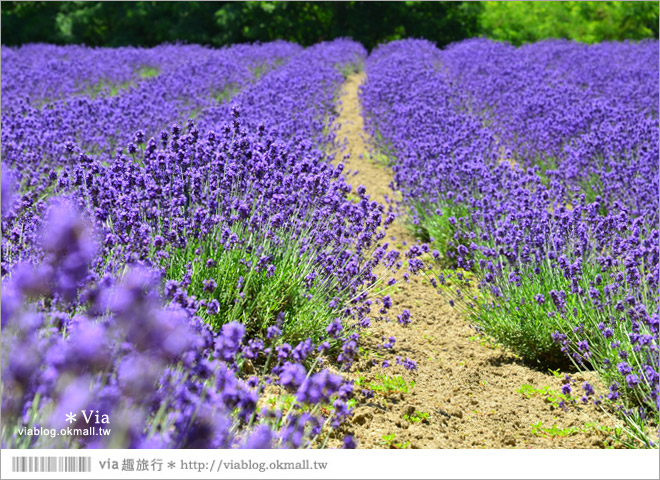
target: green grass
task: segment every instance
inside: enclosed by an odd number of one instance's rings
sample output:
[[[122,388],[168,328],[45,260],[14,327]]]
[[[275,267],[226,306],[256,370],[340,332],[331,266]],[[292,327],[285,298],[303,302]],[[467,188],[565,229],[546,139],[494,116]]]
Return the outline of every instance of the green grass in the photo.
[[[372,153],[374,154],[367,153],[364,155],[364,159],[377,165],[384,167],[390,167],[392,166],[390,158],[386,154],[379,152]]]
[[[492,338],[486,335],[480,334],[469,336],[469,340],[477,342],[483,347],[493,350],[497,349],[498,345],[493,342]]]
[[[268,72],[280,65],[283,61],[280,59],[276,61],[271,65],[266,63],[257,65],[250,67],[250,70],[253,75],[255,81],[259,79]]]
[[[410,423],[414,424],[417,423],[428,423],[431,415],[427,412],[416,411],[416,412],[410,415],[406,414],[403,415],[403,418]]]
[[[389,448],[398,449],[405,449],[410,447],[410,442],[407,441],[403,442],[396,441],[396,433],[387,434],[382,436],[381,444]]]
[[[527,398],[531,398],[537,396],[543,397],[545,402],[550,404],[559,409],[559,402],[569,402],[572,400],[570,396],[565,395],[547,386],[540,388],[535,387],[529,384],[524,384],[516,391]]]
[[[346,80],[350,75],[361,72],[363,69],[363,62],[360,60],[356,61],[353,61],[342,64],[335,65],[335,67],[342,75]]]
[[[380,132],[376,131],[372,138],[376,152],[370,157],[375,159],[376,163],[390,167],[396,164],[397,158],[392,145],[390,141],[384,138]]]
[[[144,79],[148,79],[153,78],[159,75],[161,70],[155,67],[146,66],[142,66],[138,71],[140,78]]]
[[[390,376],[383,374],[376,377],[376,380],[368,383],[365,382],[365,377],[361,377],[356,381],[356,385],[361,386],[365,386],[375,392],[386,395],[392,393],[401,393],[408,394],[414,387],[416,382],[412,381],[408,382],[400,376]]]
[[[577,426],[562,428],[555,423],[550,427],[544,426],[542,420],[531,425],[531,433],[536,436],[551,438],[557,437],[562,438],[571,436],[582,433],[600,432],[610,437],[604,441],[605,448],[614,448],[613,445],[618,444],[632,448],[638,445],[633,445],[623,437],[623,433],[620,428],[601,426],[594,422],[587,422],[582,426]]]
[[[534,295],[539,291],[535,288],[544,285],[549,289],[547,278],[541,278],[541,282],[530,285],[523,285],[529,288],[509,288],[503,297],[495,298],[487,290],[479,289],[469,303],[465,307],[468,318],[478,325],[482,331],[504,345],[511,349],[529,363],[550,368],[570,368],[572,364],[562,351],[560,346],[553,341],[551,336],[557,329],[557,324],[548,317],[547,312],[551,311],[551,307],[541,307],[533,301]]]
[[[323,273],[318,266],[318,260],[322,254],[332,254],[334,246],[310,248],[316,231],[322,231],[331,219],[323,219],[321,224],[310,217],[304,229],[295,233],[285,227],[274,230],[267,236],[259,230],[249,226],[249,219],[237,221],[229,227],[230,231],[224,238],[235,234],[237,241],[228,247],[222,237],[225,224],[216,227],[200,238],[188,237],[185,247],[163,246],[169,257],[159,260],[167,279],[181,281],[186,275],[186,270],[190,269],[187,293],[208,303],[216,300],[220,310],[215,314],[202,307],[197,314],[216,329],[229,322],[237,321],[245,325],[249,336],[264,337],[268,327],[274,325],[279,317],[283,316],[283,338],[289,342],[297,342],[310,338],[315,342],[326,336],[325,329],[335,318],[339,317],[354,297],[354,284],[347,285],[335,276]],[[212,291],[205,290],[203,283],[212,279],[217,285]],[[375,287],[378,283],[359,286],[358,291]],[[156,248],[152,247],[151,256],[156,255]],[[301,212],[298,217],[306,217],[305,212]],[[268,258],[260,263],[262,257]]]
[[[323,335],[328,324],[338,315],[338,311],[327,306],[331,299],[342,292],[335,278],[317,278],[310,287],[305,284],[305,277],[314,270],[315,257],[313,253],[300,254],[302,244],[299,238],[294,237],[284,230],[280,232],[282,240],[281,246],[252,232],[247,232],[243,225],[235,224],[230,230],[245,242],[230,248],[225,248],[220,239],[221,232],[218,228],[202,240],[190,240],[185,248],[170,249],[167,270],[167,278],[181,281],[188,265],[192,266],[192,275],[188,289],[189,294],[207,301],[217,300],[220,305],[219,313],[212,315],[202,309],[199,315],[215,328],[232,321],[239,321],[245,325],[250,335],[264,336],[268,327],[275,324],[279,314],[284,314],[283,337],[292,342],[301,341],[308,337],[317,342]],[[271,275],[266,270],[266,265],[259,269],[254,268],[262,255],[270,257],[268,264],[275,265],[275,272]],[[213,279],[218,285],[212,292],[204,291],[203,281]],[[215,266],[207,267],[208,260],[215,261]]]
[[[124,90],[130,88],[133,84],[133,82],[126,82],[116,83],[108,82],[104,80],[99,80],[97,83],[88,88],[84,93],[88,95],[93,99],[94,99],[102,95],[106,95],[110,97],[116,96]]]
[[[412,233],[423,241],[428,242],[433,239],[432,246],[442,254],[442,265],[447,266],[456,266],[454,255],[459,245],[468,246],[471,241],[463,232],[460,226],[469,218],[470,212],[469,208],[463,204],[457,204],[448,199],[430,208],[428,204],[416,203],[412,207],[419,220],[418,224],[409,224],[408,226]],[[431,213],[438,211],[442,214]]]
[[[135,85],[135,81],[128,81],[117,83],[102,79],[96,83],[88,87],[83,93],[94,99],[101,95],[105,95],[112,97],[119,95],[122,91],[126,90]],[[140,79],[150,79],[160,75],[160,69],[148,66],[142,66],[137,70],[137,74]]]
[[[230,84],[223,89],[212,94],[212,98],[219,103],[224,103],[230,99],[240,91],[240,87],[235,84]]]
[[[535,424],[532,425],[532,434],[537,436],[550,437],[565,437],[577,434],[585,430],[576,427],[558,428],[556,423],[551,427],[544,427],[541,420]]]

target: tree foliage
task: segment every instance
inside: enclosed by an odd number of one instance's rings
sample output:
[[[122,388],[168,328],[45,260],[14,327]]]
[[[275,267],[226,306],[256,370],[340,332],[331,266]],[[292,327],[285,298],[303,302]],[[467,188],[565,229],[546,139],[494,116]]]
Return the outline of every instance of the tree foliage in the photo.
[[[658,2],[584,2],[580,1],[546,2],[497,1],[495,2],[484,2],[479,21],[481,33],[490,38],[507,41],[516,45],[548,38],[565,38],[588,43],[592,43],[607,40],[623,40],[628,39],[637,40],[650,37],[658,38]]]
[[[343,36],[352,37],[370,48],[382,41],[412,36],[429,38],[444,44],[476,34],[478,5],[459,2],[199,2],[165,2],[149,1],[127,2],[77,2],[2,2],[2,44],[12,45],[31,42],[66,43],[83,43],[90,46],[113,46],[132,45],[151,46],[166,42],[181,41],[219,46],[238,42],[274,40],[280,38],[306,45]]]
[[[268,41],[280,38],[306,45],[343,36],[350,37],[371,48],[381,42],[407,37],[422,37],[442,45],[465,38],[482,35],[516,44],[551,37],[569,38],[589,42],[608,40],[635,39],[658,36],[658,2],[427,2],[417,1],[395,2],[214,2],[192,1],[165,2],[153,1],[122,2],[74,1],[64,2],[2,2],[2,43],[6,45],[41,42],[64,44],[74,43],[92,46],[154,45],[177,41],[218,46],[239,42]]]

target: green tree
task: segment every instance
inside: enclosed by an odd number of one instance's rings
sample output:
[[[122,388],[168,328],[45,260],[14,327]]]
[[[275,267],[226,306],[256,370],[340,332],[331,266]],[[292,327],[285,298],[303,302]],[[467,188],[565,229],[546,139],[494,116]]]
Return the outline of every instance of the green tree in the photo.
[[[307,45],[339,37],[350,37],[371,48],[382,42],[408,37],[425,38],[442,45],[473,36],[485,36],[518,44],[551,37],[570,38],[587,42],[658,37],[658,2],[442,2],[420,1],[392,2],[285,2],[265,1],[261,2],[145,1],[89,1],[43,2],[14,1],[2,3],[2,44],[7,45],[40,42],[97,46],[116,46],[129,45],[150,46],[176,41],[222,46],[230,43],[284,39]]]
[[[239,42],[284,39],[306,45],[343,36],[350,37],[372,47],[383,41],[406,37],[422,37],[444,44],[476,34],[479,4],[464,2],[200,2],[163,2],[149,1],[127,2],[2,2],[2,42],[8,46],[30,42],[83,43],[90,46],[155,45],[165,42],[182,41],[192,43],[223,45]]]
[[[219,30],[215,37],[216,43],[222,44],[243,41],[283,38],[298,42],[303,45],[310,45],[320,41],[346,36],[362,43],[368,48],[372,48],[380,42],[409,37],[423,37],[442,45],[477,34],[477,15],[481,7],[478,3],[464,2],[272,2],[242,2],[228,3],[216,12]]]
[[[508,41],[516,45],[548,38],[563,38],[590,43],[606,40],[623,40],[627,39],[638,40],[644,38],[658,38],[658,2],[584,2],[576,1],[554,2],[498,2],[484,2],[479,20],[480,29],[484,35],[492,39]]]
[[[48,43],[58,43],[58,33],[55,28],[55,19],[61,7],[60,2],[34,1],[36,2],[2,2],[1,6],[2,24],[2,43],[12,45],[43,42]]]

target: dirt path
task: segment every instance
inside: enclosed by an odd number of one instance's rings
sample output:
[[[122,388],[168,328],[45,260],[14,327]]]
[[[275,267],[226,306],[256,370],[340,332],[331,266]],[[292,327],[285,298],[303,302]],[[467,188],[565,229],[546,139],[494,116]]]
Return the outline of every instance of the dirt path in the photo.
[[[376,318],[380,305],[373,307],[373,325],[363,337],[364,358],[355,370],[355,378],[365,385],[384,389],[387,382],[382,376],[401,377],[409,387],[398,386],[388,393],[378,392],[368,401],[358,400],[352,431],[362,448],[602,448],[607,435],[586,424],[592,422],[602,426],[612,426],[610,419],[591,404],[583,405],[579,401],[583,376],[575,374],[573,392],[578,400],[567,412],[556,406],[541,390],[547,387],[559,392],[564,381],[549,373],[532,369],[520,363],[514,355],[478,336],[465,320],[436,291],[423,276],[412,276],[407,283],[399,273],[395,275],[399,280],[390,293],[394,305],[385,318]],[[357,90],[367,76],[362,72],[348,77],[340,97],[337,138],[345,148],[334,157],[346,165],[349,181],[353,186],[364,185],[373,200],[384,202],[385,196],[396,197],[389,186],[393,174],[386,166],[372,162],[360,110]],[[402,219],[397,219],[388,232],[389,245],[402,248],[417,241],[407,232]],[[417,368],[412,372],[396,364],[396,356],[417,361]],[[396,318],[405,308],[411,312],[412,323],[406,327],[400,325]],[[397,339],[392,349],[380,347],[391,336]],[[382,360],[388,360],[391,366],[384,369]],[[518,392],[526,384],[528,395]]]

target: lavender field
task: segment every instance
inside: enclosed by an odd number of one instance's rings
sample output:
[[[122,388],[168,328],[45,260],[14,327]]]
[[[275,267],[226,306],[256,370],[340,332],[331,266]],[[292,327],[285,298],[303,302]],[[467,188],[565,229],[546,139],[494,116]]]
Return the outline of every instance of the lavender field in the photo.
[[[478,38],[439,48],[423,39],[384,43],[369,53],[359,43],[341,39],[305,48],[282,41],[214,49],[192,45],[110,49],[40,44],[2,48],[2,447],[12,448],[658,448],[659,392],[659,91],[658,41],[585,44],[556,40],[517,47]],[[56,433],[70,426],[74,434]]]

